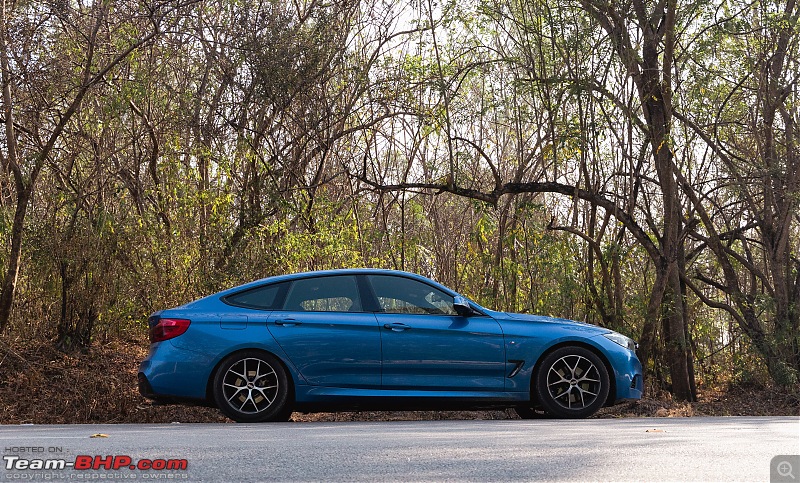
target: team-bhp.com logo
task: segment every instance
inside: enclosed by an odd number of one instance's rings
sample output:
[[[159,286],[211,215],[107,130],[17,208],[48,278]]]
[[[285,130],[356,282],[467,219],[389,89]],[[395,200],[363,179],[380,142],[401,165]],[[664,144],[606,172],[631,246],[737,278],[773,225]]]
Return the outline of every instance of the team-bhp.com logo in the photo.
[[[27,471],[36,470],[63,470],[67,469],[80,470],[110,470],[117,471],[125,469],[151,471],[173,471],[188,470],[188,459],[135,459],[126,455],[112,455],[102,456],[78,455],[73,462],[65,459],[39,459],[23,457],[15,455],[3,455],[5,470]]]

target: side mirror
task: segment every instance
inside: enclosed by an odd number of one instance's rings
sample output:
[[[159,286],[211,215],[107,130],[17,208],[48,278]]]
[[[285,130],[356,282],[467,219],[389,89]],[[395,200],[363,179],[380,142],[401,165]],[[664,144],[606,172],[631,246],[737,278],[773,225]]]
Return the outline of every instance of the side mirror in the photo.
[[[458,295],[454,297],[453,305],[454,309],[458,315],[464,317],[468,317],[475,314],[475,311],[470,307],[469,303],[465,297]]]

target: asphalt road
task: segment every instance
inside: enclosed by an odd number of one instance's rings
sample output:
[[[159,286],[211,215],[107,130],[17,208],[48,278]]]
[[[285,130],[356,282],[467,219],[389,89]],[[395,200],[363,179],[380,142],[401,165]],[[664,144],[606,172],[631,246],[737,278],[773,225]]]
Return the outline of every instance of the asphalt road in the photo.
[[[0,480],[13,481],[151,480],[226,481],[525,481],[538,480],[609,481],[770,481],[770,463],[775,455],[800,454],[800,418],[796,417],[663,418],[562,421],[551,420],[375,422],[228,424],[0,426],[0,446],[3,450]],[[130,469],[142,459],[187,459],[187,470],[167,471]],[[36,460],[99,463],[100,470],[34,470]],[[98,461],[94,456],[131,457],[131,465],[124,459]],[[799,479],[778,481],[800,481],[800,467],[794,460],[791,475]],[[114,461],[125,465],[117,470],[104,468]]]

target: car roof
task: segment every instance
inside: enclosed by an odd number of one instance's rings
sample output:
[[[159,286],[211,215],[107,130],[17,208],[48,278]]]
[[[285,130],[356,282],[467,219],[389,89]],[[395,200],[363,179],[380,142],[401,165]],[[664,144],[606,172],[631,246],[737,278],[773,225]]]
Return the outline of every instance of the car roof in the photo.
[[[454,293],[451,289],[433,280],[415,273],[397,270],[369,268],[350,268],[346,269],[339,269],[312,271],[287,274],[273,276],[260,279],[230,288],[216,294],[216,296],[223,296],[265,284],[299,279],[338,275],[382,275],[401,276],[418,280],[427,283],[433,283],[437,287],[449,293]]]

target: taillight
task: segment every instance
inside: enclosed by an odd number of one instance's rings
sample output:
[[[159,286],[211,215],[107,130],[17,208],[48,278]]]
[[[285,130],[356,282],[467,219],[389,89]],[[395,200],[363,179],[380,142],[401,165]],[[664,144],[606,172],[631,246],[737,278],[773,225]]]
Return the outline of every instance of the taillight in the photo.
[[[159,319],[158,323],[149,330],[150,343],[167,340],[181,335],[186,332],[191,322],[190,320],[184,319],[178,319],[165,318]]]

